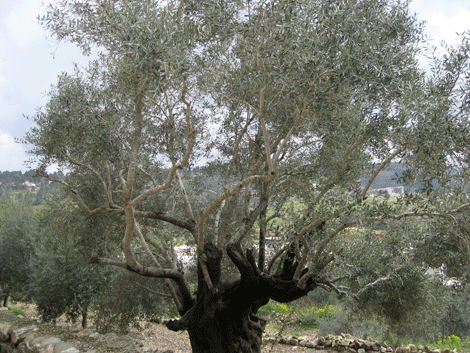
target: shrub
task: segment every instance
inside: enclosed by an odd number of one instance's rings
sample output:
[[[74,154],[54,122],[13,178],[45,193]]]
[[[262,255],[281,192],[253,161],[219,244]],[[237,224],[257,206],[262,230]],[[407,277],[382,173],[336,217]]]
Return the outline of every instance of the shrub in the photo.
[[[293,307],[284,303],[280,303],[270,300],[267,304],[263,306],[259,309],[258,314],[263,315],[283,314],[287,314],[293,312]]]
[[[322,317],[318,319],[318,324],[317,326],[320,332],[320,335],[324,335],[331,334],[338,335],[342,333],[350,334],[356,337],[366,338],[370,336],[375,337],[383,337],[387,331],[387,327],[383,321],[378,316],[362,316],[342,306],[336,306],[332,312],[326,310],[322,311]]]
[[[331,318],[334,314],[335,310],[334,306],[330,304],[326,304],[323,308],[308,307],[302,310],[301,317],[302,328],[307,329],[317,326],[319,321]]]
[[[459,351],[462,350],[463,347],[465,343],[468,344],[470,343],[470,340],[467,336],[467,338],[463,343],[460,337],[453,334],[449,336],[445,336],[439,333],[439,337],[437,343],[438,348],[444,349],[446,348],[450,348],[451,350],[456,349]]]

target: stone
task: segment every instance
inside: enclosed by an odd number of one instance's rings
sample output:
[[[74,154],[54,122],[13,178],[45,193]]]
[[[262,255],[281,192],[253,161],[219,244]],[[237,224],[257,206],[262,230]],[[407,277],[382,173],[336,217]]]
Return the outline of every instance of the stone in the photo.
[[[377,352],[380,351],[381,345],[377,342],[373,342],[371,346],[372,346],[372,350]]]
[[[67,342],[59,341],[61,342],[57,342],[54,346],[54,353],[59,353],[67,351],[72,348],[74,348],[73,344]],[[70,353],[72,353],[71,351]]]
[[[39,353],[54,353],[54,344],[50,343],[52,344],[49,344],[45,346],[43,347],[45,348],[39,348]]]
[[[79,351],[78,349],[74,347],[71,347],[65,350],[61,351],[61,353],[80,353],[80,349]]]
[[[11,328],[8,326],[0,326],[0,342],[5,342],[9,340],[10,338],[9,329]]]
[[[74,333],[80,332],[84,330],[82,326],[80,325],[75,325],[77,324],[73,325],[69,328],[69,332]]]
[[[10,336],[10,339],[13,344],[17,344],[23,340],[27,333],[34,331],[37,331],[38,329],[35,325],[31,325],[31,326],[24,327],[16,329],[14,329],[10,328],[9,332]]]
[[[36,337],[32,340],[31,340],[29,344],[30,346],[39,348],[41,342],[47,338],[48,337],[40,336],[38,337]]]
[[[367,341],[363,341],[364,347],[366,351],[369,351],[374,350],[374,344],[372,342],[365,340]]]
[[[398,348],[397,347],[396,353],[410,353],[409,347],[402,346]]]
[[[299,342],[298,338],[292,338],[289,343],[290,345],[294,346],[298,346],[299,344]]]
[[[363,348],[359,348],[357,351],[357,353],[366,353],[365,349]]]
[[[26,335],[24,338],[22,343],[23,343],[28,346],[29,346],[32,340],[36,338],[36,331],[32,331],[27,334]]]
[[[107,341],[106,344],[108,348],[120,349],[127,348],[131,345],[131,344],[132,343],[127,340],[121,339],[117,339],[115,340]]]
[[[0,343],[0,353],[11,353],[14,349],[14,345],[10,343]]]
[[[44,348],[50,345],[54,345],[53,346],[57,343],[62,342],[59,338],[55,337],[48,337],[44,338],[44,336],[39,342],[34,344],[34,346],[40,349]],[[34,340],[30,343],[32,344],[37,340]]]
[[[8,311],[8,308],[6,307],[0,307],[0,311]]]
[[[117,339],[119,336],[115,333],[108,333],[104,335],[102,335],[103,340],[108,340]]]

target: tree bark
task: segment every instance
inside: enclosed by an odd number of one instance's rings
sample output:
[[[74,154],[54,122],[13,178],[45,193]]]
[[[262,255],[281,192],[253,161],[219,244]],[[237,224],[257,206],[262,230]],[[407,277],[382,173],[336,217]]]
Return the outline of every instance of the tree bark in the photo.
[[[278,276],[268,275],[260,271],[258,266],[255,262],[253,251],[249,250],[244,254],[239,244],[230,244],[227,248],[227,254],[240,272],[242,278],[229,284],[222,283],[220,279],[222,252],[215,246],[211,244],[205,244],[204,251],[207,266],[214,290],[210,290],[205,283],[200,268],[198,273],[199,285],[196,299],[192,308],[186,312],[180,320],[173,320],[167,323],[168,328],[176,331],[187,330],[189,334],[193,353],[261,353],[262,335],[265,328],[266,320],[256,315],[260,307],[268,303],[270,299],[282,302],[289,302],[304,296],[316,286],[312,278],[305,289],[300,289],[297,285],[297,281],[293,280],[293,275],[292,266],[286,266],[290,273],[284,272]]]
[[[88,308],[84,308],[86,309],[83,309],[81,315],[82,313],[82,328],[85,329],[87,328],[88,320]]]

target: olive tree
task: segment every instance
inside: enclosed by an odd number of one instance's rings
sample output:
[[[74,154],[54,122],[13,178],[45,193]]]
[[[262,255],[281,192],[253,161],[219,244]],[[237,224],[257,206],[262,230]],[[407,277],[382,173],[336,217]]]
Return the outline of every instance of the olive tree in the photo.
[[[165,308],[164,297],[157,296],[154,292],[163,292],[161,283],[148,283],[151,279],[147,277],[137,278],[129,278],[131,274],[112,267],[98,267],[89,263],[92,256],[110,256],[119,252],[111,244],[117,241],[119,234],[116,230],[120,226],[113,215],[105,218],[99,216],[89,217],[72,203],[69,195],[55,195],[40,211],[37,217],[37,234],[33,242],[34,251],[29,262],[29,276],[31,296],[43,321],[52,321],[63,315],[74,322],[80,317],[82,326],[86,328],[90,311],[94,312],[94,326],[101,332],[116,329],[124,330],[139,316],[155,317],[168,312]],[[127,287],[121,284],[127,282]]]
[[[36,231],[34,215],[31,205],[21,203],[8,200],[1,200],[0,205],[0,258],[2,259],[0,265],[0,305],[7,306],[10,297],[16,300],[22,300],[28,297],[30,276],[29,265],[29,261],[33,252],[32,241]]]
[[[401,200],[389,203],[369,202],[366,195],[377,176],[392,160],[409,163],[408,180],[432,180],[438,177],[445,187],[451,160],[465,163],[468,110],[464,104],[458,113],[452,106],[459,86],[451,82],[427,79],[417,65],[422,26],[410,12],[405,1],[207,1],[76,1],[51,4],[40,22],[59,39],[74,42],[86,53],[98,50],[99,56],[85,69],[77,68],[73,74],[62,74],[50,91],[48,103],[32,117],[36,125],[24,139],[35,146],[31,152],[39,163],[38,175],[60,183],[73,194],[77,204],[88,216],[117,215],[121,226],[120,256],[91,258],[93,264],[118,266],[136,274],[163,280],[182,318],[166,323],[170,330],[188,330],[193,352],[259,352],[265,321],[255,313],[270,300],[290,302],[318,288],[344,293],[338,278],[331,278],[331,266],[342,257],[338,243],[347,243],[347,229],[372,222],[397,221],[409,217],[448,217],[469,205],[432,202],[425,207]],[[175,245],[183,243],[193,248],[197,272],[197,289],[193,293]],[[55,163],[68,172],[65,180],[55,180],[47,174],[47,167]],[[464,78],[456,63],[449,63],[449,76]],[[387,275],[364,286],[363,291],[387,280]],[[202,176],[190,172],[194,166],[204,166]],[[469,61],[463,55],[457,62],[463,65]],[[453,179],[462,179],[453,167]]]

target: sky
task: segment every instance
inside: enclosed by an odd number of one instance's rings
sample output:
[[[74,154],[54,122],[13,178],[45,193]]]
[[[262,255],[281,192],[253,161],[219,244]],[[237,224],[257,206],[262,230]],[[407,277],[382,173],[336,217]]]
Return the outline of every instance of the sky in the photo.
[[[61,72],[72,72],[74,63],[85,66],[88,58],[83,56],[74,45],[67,43],[56,44],[50,36],[38,23],[37,16],[46,12],[42,0],[0,0],[0,171],[25,171],[30,168],[24,164],[29,157],[26,152],[30,147],[16,142],[34,125],[23,116],[33,116],[37,109],[46,103],[46,93]],[[426,33],[432,44],[438,45],[443,39],[449,44],[458,44],[457,34],[470,29],[470,0],[412,0],[410,6],[411,12],[416,12],[418,19],[426,21]]]

